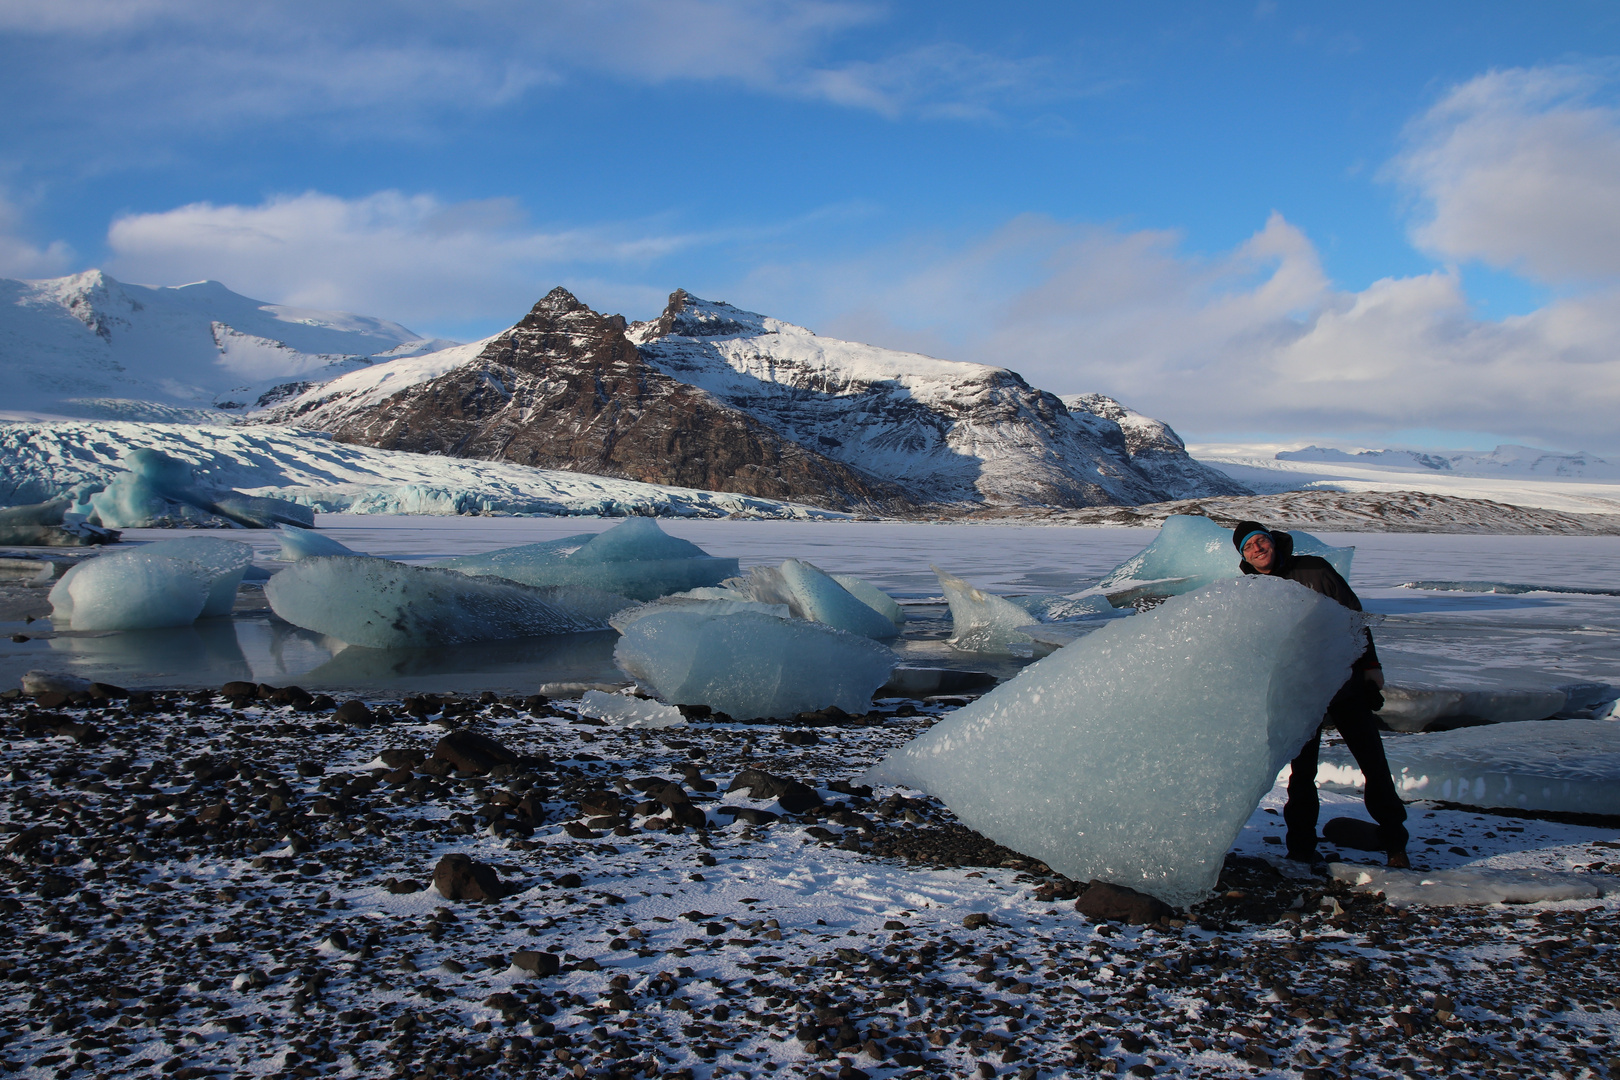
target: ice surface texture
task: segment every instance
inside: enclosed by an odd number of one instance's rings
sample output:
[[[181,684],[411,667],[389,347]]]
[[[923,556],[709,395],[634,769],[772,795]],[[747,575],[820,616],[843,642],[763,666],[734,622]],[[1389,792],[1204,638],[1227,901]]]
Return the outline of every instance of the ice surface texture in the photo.
[[[631,518],[599,534],[582,535],[444,560],[435,565],[467,575],[491,575],[534,586],[579,585],[645,601],[676,592],[717,584],[739,572],[736,558],[712,558],[695,544],[665,534],[651,518]]]
[[[1226,852],[1277,775],[1315,729],[1363,645],[1358,614],[1291,581],[1253,577],[1217,583],[1138,616],[1113,622],[1048,656],[894,753],[865,776],[868,782],[916,787],[940,797],[968,826],[1077,880],[1100,879],[1142,890],[1181,907],[1203,898],[1215,883]]]
[[[835,573],[828,575],[860,601],[890,620],[899,629],[908,621],[904,611],[894,599],[868,582],[852,575]]]
[[[1232,542],[1232,531],[1205,517],[1192,515],[1173,515],[1167,519],[1156,537],[1148,546],[1105,576],[1099,587],[1108,590],[1124,587],[1133,582],[1161,582],[1161,587],[1152,591],[1158,595],[1173,595],[1188,592],[1217,580],[1239,576],[1241,558]],[[1332,548],[1307,532],[1293,529],[1294,553],[1322,556],[1348,581],[1354,548]]]
[[[413,566],[363,556],[320,556],[302,560],[271,578],[264,589],[273,612],[289,623],[357,645],[375,648],[417,647],[606,629],[606,619],[628,601],[593,590],[576,587],[537,588],[501,580],[482,580],[443,569]]]
[[[759,610],[738,610],[735,601],[713,601],[666,605],[626,625],[613,657],[620,668],[671,704],[701,704],[739,719],[789,716],[833,705],[860,714],[870,708],[872,693],[886,681],[898,658],[891,650],[867,638],[803,620],[780,618]]]
[[[1404,799],[1433,799],[1472,806],[1620,815],[1620,725],[1611,720],[1570,719],[1505,723],[1385,739],[1385,749],[1398,790]],[[1350,791],[1364,786],[1364,777],[1350,756],[1338,748],[1324,747],[1317,783]]]
[[[199,618],[228,615],[233,608],[236,591],[252,558],[252,550],[244,544],[201,536],[148,544],[134,550],[102,555],[74,566],[56,583],[50,594],[53,619],[66,620],[72,629],[101,631],[149,629],[187,625]]]

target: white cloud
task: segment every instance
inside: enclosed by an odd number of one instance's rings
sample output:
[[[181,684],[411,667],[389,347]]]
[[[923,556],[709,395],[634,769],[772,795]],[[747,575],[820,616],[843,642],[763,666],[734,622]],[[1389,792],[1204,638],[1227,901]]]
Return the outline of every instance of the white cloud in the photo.
[[[537,298],[557,283],[601,267],[632,270],[705,239],[624,225],[547,232],[530,228],[518,206],[507,199],[447,204],[433,197],[386,191],[353,200],[315,192],[273,198],[254,206],[194,204],[163,212],[120,217],[110,226],[108,271],[126,280],[170,284],[212,277],[247,295],[282,303],[387,316],[419,330],[433,324],[491,319],[515,321]]]
[[[1415,429],[1496,432],[1502,440],[1611,453],[1620,451],[1620,288],[1559,300],[1528,315],[1491,321],[1475,316],[1454,272],[1381,280],[1359,292],[1340,291],[1324,276],[1314,244],[1277,213],[1260,231],[1232,251],[1209,256],[1184,254],[1174,233],[1111,230],[1026,216],[970,243],[915,245],[836,267],[775,267],[757,274],[731,301],[778,312],[826,312],[823,332],[939,355],[1007,366],[1053,392],[1104,391],[1199,438],[1245,437],[1362,438]]]
[[[1413,240],[1426,251],[1451,261],[1479,260],[1496,267],[1516,270],[1553,284],[1620,278],[1620,111],[1593,100],[1605,87],[1603,72],[1588,68],[1559,67],[1492,71],[1455,88],[1409,127],[1407,148],[1390,170],[1420,198],[1423,209],[1413,229]]]

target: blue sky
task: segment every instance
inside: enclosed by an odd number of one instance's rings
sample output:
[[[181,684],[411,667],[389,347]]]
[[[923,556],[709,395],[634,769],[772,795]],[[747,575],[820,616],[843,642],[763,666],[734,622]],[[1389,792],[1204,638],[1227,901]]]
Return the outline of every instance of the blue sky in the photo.
[[[388,316],[424,333],[470,340],[506,327],[557,282],[597,308],[650,318],[676,286],[844,337],[1010,367],[1053,392],[1106,391],[1200,440],[1480,446],[1503,440],[1620,453],[1620,116],[1615,109],[1620,7],[1597,3],[904,4],[827,0],[625,0],[230,4],[190,0],[0,0],[0,276],[43,277],[100,266],[122,279],[160,285],[213,277],[255,298]]]

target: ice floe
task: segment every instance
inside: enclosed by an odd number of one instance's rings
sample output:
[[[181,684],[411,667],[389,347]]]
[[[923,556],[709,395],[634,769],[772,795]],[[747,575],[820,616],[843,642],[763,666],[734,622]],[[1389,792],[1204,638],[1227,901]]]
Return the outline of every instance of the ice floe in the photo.
[[[1104,576],[1098,587],[1107,592],[1132,592],[1155,595],[1173,595],[1188,592],[1218,580],[1240,576],[1240,557],[1232,542],[1232,530],[1204,516],[1176,515],[1167,518],[1153,542]],[[1327,560],[1348,581],[1354,549],[1329,546],[1305,531],[1290,530],[1293,553],[1319,556]]]
[[[605,629],[609,617],[630,602],[622,597],[579,586],[538,588],[500,579],[483,580],[440,568],[411,566],[387,560],[355,556],[319,556],[300,560],[265,583],[265,595],[274,613],[287,622],[349,643],[372,648],[404,648],[494,640]]]
[[[230,614],[238,587],[253,555],[246,545],[213,537],[196,536],[148,544],[133,550],[112,552],[88,559],[69,569],[49,593],[53,619],[66,622],[72,629],[97,631],[140,630],[185,626],[199,619]]]
[[[687,722],[678,708],[637,697],[588,689],[581,697],[578,708],[579,715],[603,720],[616,727],[661,729],[682,726]]]
[[[1080,881],[1097,878],[1139,889],[1181,906],[1203,898],[1218,877],[1223,857],[1281,768],[1310,735],[1362,647],[1359,615],[1288,580],[1247,578],[1221,582],[1130,619],[1113,622],[1051,655],[947,718],[870,770],[868,782],[916,787],[939,797],[969,826]]]
[[[739,572],[738,559],[712,557],[696,545],[664,533],[653,519],[635,517],[598,534],[583,534],[551,541],[442,560],[434,565],[470,576],[494,576],[534,586],[583,586],[645,601],[676,592],[716,585]]]

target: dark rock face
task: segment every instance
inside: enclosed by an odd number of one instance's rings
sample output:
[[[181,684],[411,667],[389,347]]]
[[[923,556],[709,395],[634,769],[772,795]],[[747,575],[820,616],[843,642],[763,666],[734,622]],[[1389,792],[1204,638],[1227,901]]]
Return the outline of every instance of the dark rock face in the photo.
[[[905,509],[911,502],[900,489],[786,439],[752,417],[651,367],[626,337],[623,317],[599,315],[560,286],[543,298],[520,323],[491,342],[477,359],[371,406],[345,413],[341,402],[312,400],[274,416],[275,421],[314,423],[329,430],[335,439],[381,448],[514,463],[655,483],[814,503],[835,508]]]
[[[498,741],[469,729],[459,729],[444,736],[435,747],[434,756],[449,763],[462,772],[471,775],[485,775],[500,764],[515,764],[519,760],[518,756]]]
[[[1250,494],[1248,489],[1218,470],[1196,461],[1187,454],[1184,442],[1169,425],[1131,410],[1112,398],[1099,394],[1068,395],[1062,399],[1071,412],[1088,414],[1119,424],[1133,469],[1149,479],[1167,500]]]

